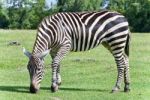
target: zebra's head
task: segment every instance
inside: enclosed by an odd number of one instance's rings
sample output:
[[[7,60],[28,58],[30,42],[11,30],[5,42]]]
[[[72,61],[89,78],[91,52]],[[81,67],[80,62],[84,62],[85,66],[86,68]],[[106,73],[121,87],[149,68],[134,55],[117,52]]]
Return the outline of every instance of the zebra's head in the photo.
[[[30,91],[31,93],[35,93],[39,90],[40,86],[40,83],[43,77],[44,73],[44,58],[49,52],[49,50],[46,50],[45,52],[38,54],[36,54],[34,55],[24,49],[23,51],[25,55],[29,58],[29,62],[28,63],[27,68],[29,72],[30,78]]]

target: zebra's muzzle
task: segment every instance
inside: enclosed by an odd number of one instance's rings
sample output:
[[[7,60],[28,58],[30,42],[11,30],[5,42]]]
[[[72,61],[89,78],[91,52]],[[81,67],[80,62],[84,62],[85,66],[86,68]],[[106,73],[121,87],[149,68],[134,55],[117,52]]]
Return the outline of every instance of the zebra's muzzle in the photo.
[[[33,93],[37,93],[39,89],[38,87],[34,87],[36,86],[32,84],[30,86],[30,92]]]

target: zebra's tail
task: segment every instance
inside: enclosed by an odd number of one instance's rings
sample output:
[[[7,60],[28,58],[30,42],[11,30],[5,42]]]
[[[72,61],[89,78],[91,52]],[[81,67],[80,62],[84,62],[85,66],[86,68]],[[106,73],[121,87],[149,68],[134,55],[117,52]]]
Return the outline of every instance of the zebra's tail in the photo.
[[[129,58],[129,51],[130,39],[130,31],[129,34],[128,33],[126,44],[125,49],[125,53]]]

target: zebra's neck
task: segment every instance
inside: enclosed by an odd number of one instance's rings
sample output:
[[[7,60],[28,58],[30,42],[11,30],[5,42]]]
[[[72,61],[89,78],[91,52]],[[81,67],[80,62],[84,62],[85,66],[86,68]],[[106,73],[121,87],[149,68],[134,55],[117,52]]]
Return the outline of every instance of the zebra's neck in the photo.
[[[33,55],[41,53],[47,50],[48,50],[49,46],[48,48],[48,41],[43,39],[43,35],[42,37],[41,33],[38,32],[37,36],[36,37],[36,41],[35,41],[32,53]]]
[[[55,38],[59,35],[56,36],[56,33],[60,33],[60,29],[55,26],[58,26],[57,23],[54,23],[53,20],[52,16],[50,16],[45,18],[44,18],[42,22],[40,24],[38,28],[38,30],[37,34],[36,39],[32,53],[33,54],[41,53],[44,52],[44,51],[49,49],[52,48],[53,45],[56,41],[57,43],[57,38]]]

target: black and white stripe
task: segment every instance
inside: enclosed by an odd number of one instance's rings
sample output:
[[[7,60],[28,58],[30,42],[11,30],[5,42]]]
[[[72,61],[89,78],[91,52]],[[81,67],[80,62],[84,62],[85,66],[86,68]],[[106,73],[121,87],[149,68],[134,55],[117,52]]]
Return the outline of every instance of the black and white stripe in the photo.
[[[38,31],[33,51],[33,55],[44,52],[45,50],[50,49],[50,53],[52,57],[53,60],[52,65],[52,91],[55,91],[58,87],[58,83],[59,85],[61,81],[59,71],[60,62],[66,54],[70,51],[85,51],[93,48],[99,45],[100,44],[102,44],[111,52],[115,59],[117,65],[118,71],[118,75],[116,84],[114,88],[113,87],[113,92],[118,91],[120,87],[122,79],[124,75],[125,85],[125,91],[129,91],[129,85],[130,81],[129,76],[129,65],[128,56],[129,52],[128,47],[129,49],[129,43],[130,33],[128,23],[125,17],[119,13],[115,12],[105,11],[101,11],[103,12],[90,12],[72,13],[70,12],[58,13],[54,15],[44,18],[38,28]]]

